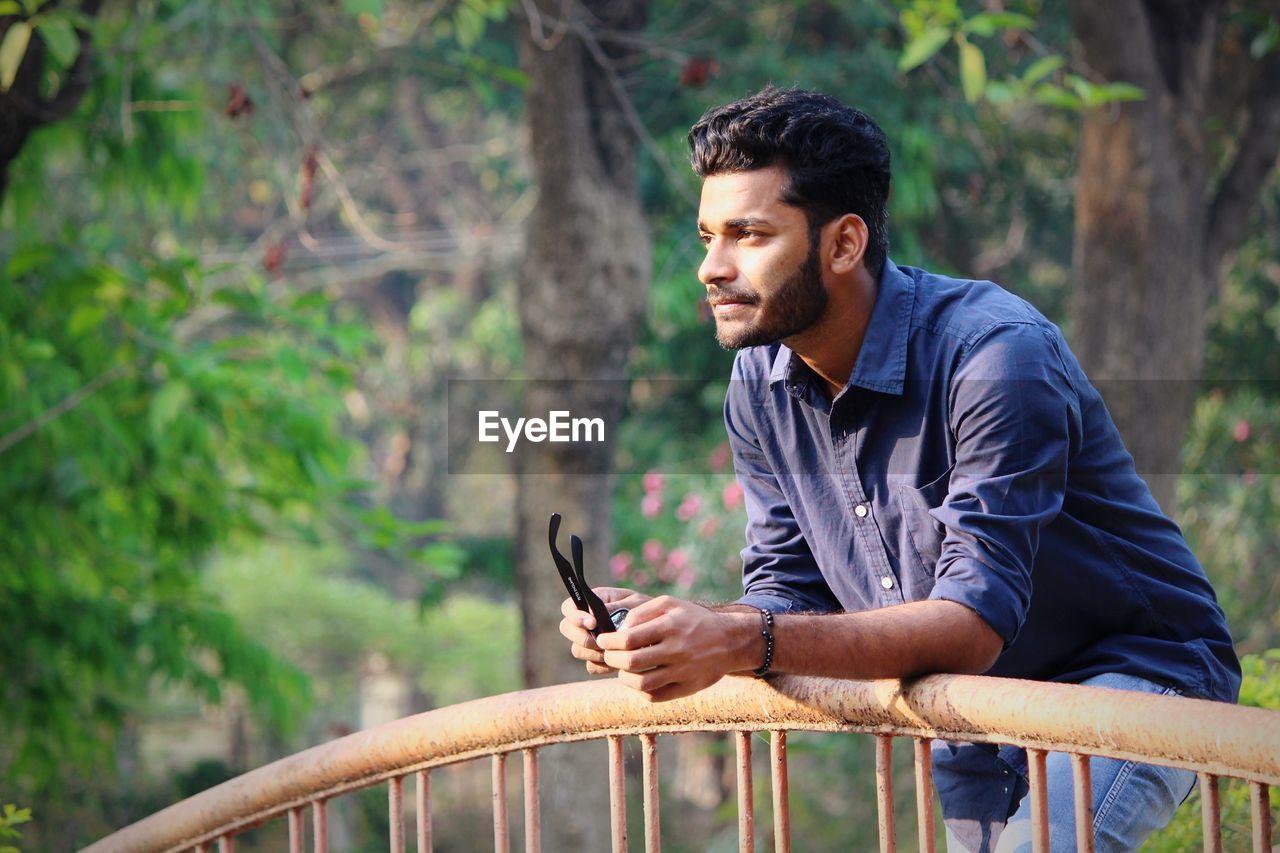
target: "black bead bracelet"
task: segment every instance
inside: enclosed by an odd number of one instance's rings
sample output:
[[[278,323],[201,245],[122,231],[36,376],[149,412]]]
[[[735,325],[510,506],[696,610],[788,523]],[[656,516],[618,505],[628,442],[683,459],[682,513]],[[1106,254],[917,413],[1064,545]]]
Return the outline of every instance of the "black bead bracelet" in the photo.
[[[753,672],[756,677],[764,677],[769,671],[773,661],[775,641],[773,631],[774,618],[772,613],[766,609],[760,608],[761,620],[761,632],[765,642],[765,652],[762,665]]]

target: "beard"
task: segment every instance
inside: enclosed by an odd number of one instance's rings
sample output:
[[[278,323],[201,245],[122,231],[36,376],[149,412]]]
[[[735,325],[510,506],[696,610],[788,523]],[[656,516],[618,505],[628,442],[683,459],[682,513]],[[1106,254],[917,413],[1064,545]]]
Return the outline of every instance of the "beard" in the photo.
[[[804,331],[816,323],[826,309],[828,294],[822,281],[817,238],[811,233],[809,252],[803,263],[771,294],[763,298],[753,294],[750,303],[756,307],[755,322],[744,324],[723,323],[717,318],[716,341],[723,349],[730,350],[769,344],[780,341]]]

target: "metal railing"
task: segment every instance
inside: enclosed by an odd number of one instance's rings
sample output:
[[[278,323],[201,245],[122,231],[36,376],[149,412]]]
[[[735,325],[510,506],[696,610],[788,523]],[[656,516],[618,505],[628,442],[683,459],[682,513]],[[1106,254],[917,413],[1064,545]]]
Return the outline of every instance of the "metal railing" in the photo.
[[[495,851],[510,849],[506,788],[506,758],[519,752],[523,760],[525,840],[528,851],[540,848],[538,749],[548,744],[607,738],[613,850],[627,850],[623,738],[637,735],[642,743],[645,851],[659,850],[657,734],[710,730],[736,734],[740,850],[754,851],[755,838],[750,732],[770,732],[774,849],[790,850],[786,732],[791,731],[848,731],[875,736],[880,850],[894,851],[895,837],[891,755],[893,737],[913,738],[919,850],[934,851],[934,809],[929,744],[934,739],[1010,744],[1028,750],[1034,850],[1049,850],[1044,765],[1048,751],[1070,753],[1074,770],[1078,850],[1093,850],[1088,755],[1189,769],[1200,775],[1204,850],[1221,851],[1219,778],[1243,779],[1250,785],[1253,850],[1271,850],[1270,786],[1280,784],[1280,713],[1185,698],[1077,686],[971,676],[936,675],[912,681],[854,681],[778,675],[767,682],[733,676],[692,697],[656,705],[612,679],[522,691],[441,708],[350,735],[271,763],[156,813],[89,846],[87,851],[141,851],[232,850],[236,834],[273,819],[287,819],[291,851],[302,853],[306,810],[311,812],[313,850],[328,851],[327,803],[336,796],[387,783],[391,852],[405,851],[403,780],[412,776],[416,784],[416,842],[419,852],[432,849],[431,769],[490,756],[492,761]]]

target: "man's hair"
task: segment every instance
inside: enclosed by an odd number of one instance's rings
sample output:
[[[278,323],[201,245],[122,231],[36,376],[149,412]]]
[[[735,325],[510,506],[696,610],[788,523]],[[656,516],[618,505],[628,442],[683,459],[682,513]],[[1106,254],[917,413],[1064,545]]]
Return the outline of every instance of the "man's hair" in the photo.
[[[868,115],[821,93],[798,89],[780,89],[770,86],[751,96],[707,111],[688,133],[693,169],[701,177],[781,166],[789,175],[782,193],[783,201],[804,210],[813,233],[820,225],[849,212],[860,216],[866,224],[870,235],[863,262],[869,272],[878,277],[888,253],[887,206],[891,177],[889,148],[883,132]]]

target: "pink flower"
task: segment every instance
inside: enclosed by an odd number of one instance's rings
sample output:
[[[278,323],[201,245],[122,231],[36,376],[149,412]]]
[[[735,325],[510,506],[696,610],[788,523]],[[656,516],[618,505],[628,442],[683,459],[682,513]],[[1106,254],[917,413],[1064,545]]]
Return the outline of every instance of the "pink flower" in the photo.
[[[735,479],[725,485],[722,494],[722,498],[723,504],[726,510],[733,511],[738,509],[742,505],[744,492],[741,484]]]
[[[644,517],[652,519],[656,517],[660,514],[663,504],[662,498],[660,493],[653,492],[647,494],[642,498],[641,505],[641,511]]]
[[[633,561],[632,556],[629,552],[624,551],[613,555],[609,562],[609,566],[611,577],[615,580],[621,581],[626,579],[631,570]]]
[[[661,542],[655,539],[647,539],[642,546],[642,555],[644,560],[651,565],[656,566],[661,564],[666,554],[665,549]]]
[[[660,580],[669,583],[676,580],[681,573],[689,570],[691,565],[688,552],[680,548],[675,548],[670,551],[665,561],[657,570],[657,574]]]
[[[730,459],[730,448],[727,442],[722,442],[713,449],[709,455],[708,462],[710,467],[713,472],[720,472],[726,467]]]
[[[1249,439],[1251,429],[1249,420],[1241,419],[1235,425],[1233,433],[1235,439],[1238,443],[1242,443]]]
[[[703,521],[698,532],[702,538],[710,538],[717,533],[720,525],[719,519],[714,516],[710,516]]]
[[[1255,470],[1250,469],[1243,472],[1242,479],[1245,486],[1252,486],[1257,480],[1258,476]]]
[[[703,502],[701,497],[695,493],[690,493],[686,495],[676,511],[677,518],[683,522],[689,522],[700,513],[703,507]]]
[[[642,570],[638,569],[633,573],[629,583],[635,588],[642,589],[650,585],[651,579],[648,573]]]
[[[651,470],[643,476],[643,485],[644,489],[647,494],[660,493],[663,489],[665,485],[665,478],[661,473],[656,470]]]
[[[676,579],[676,583],[679,588],[686,591],[691,589],[696,579],[696,574],[691,567],[679,573]]]

